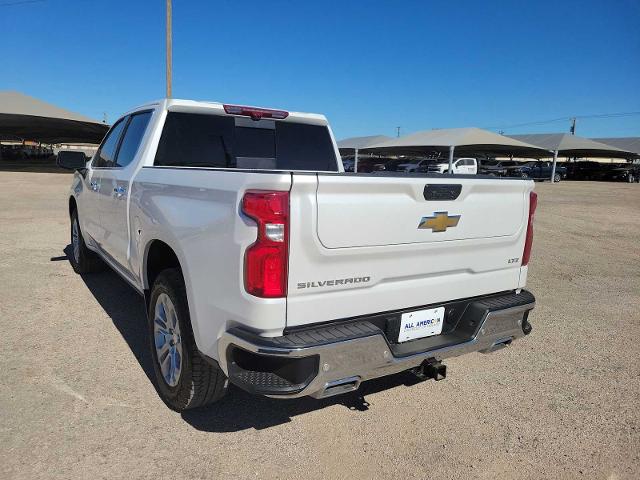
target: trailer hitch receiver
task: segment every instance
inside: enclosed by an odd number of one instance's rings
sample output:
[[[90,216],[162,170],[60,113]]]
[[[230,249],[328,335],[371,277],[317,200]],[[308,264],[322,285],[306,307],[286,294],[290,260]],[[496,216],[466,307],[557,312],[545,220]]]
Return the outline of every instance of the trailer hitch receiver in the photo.
[[[427,360],[419,366],[411,370],[419,379],[424,380],[433,379],[436,381],[444,380],[446,377],[446,365],[445,365],[438,361],[431,360]]]

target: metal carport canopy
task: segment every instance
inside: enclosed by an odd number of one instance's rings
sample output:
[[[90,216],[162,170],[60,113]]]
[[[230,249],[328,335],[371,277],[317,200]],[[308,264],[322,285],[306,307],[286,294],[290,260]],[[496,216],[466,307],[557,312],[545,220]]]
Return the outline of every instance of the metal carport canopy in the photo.
[[[551,177],[552,182],[554,180],[558,155],[569,157],[600,157],[609,158],[613,157],[626,158],[634,154],[618,148],[591,140],[587,138],[565,133],[552,133],[550,134],[534,134],[512,135],[510,137],[521,141],[528,142],[541,147],[553,151],[553,163]]]
[[[4,138],[11,137],[48,143],[90,143],[99,144],[110,126],[73,112],[69,111],[15,91],[0,91],[0,134]]]
[[[385,135],[371,135],[373,136],[353,137],[341,140],[337,142],[338,147],[341,152],[349,153],[353,153],[353,151],[358,150],[369,147],[369,146],[381,143],[392,139],[393,138]]]
[[[363,150],[382,152],[392,152],[398,154],[422,154],[435,151],[442,152],[449,151],[449,172],[453,173],[452,165],[455,151],[458,155],[484,153],[514,155],[535,158],[550,156],[550,152],[546,149],[485,130],[473,127],[466,128],[438,129],[418,132],[372,145]]]
[[[640,157],[640,137],[610,137],[606,138],[592,138],[591,140],[608,145],[633,153],[635,157]]]
[[[509,135],[509,137],[518,140],[529,143],[553,152],[557,152],[559,156],[577,157],[626,158],[633,155],[633,153],[608,144],[602,143],[586,138],[566,133],[551,133],[549,134],[533,134]]]
[[[354,137],[348,138],[337,142],[339,150],[341,154],[354,154],[354,172],[357,172],[358,162],[358,156],[359,150],[391,139],[391,137],[384,135],[371,135],[373,136]]]

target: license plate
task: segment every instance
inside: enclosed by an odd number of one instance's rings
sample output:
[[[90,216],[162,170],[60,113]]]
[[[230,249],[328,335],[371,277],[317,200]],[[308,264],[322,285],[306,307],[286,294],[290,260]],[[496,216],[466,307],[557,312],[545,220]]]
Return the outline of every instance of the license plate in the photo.
[[[405,313],[401,317],[400,328],[398,340],[399,343],[415,339],[438,335],[442,332],[445,307],[437,307],[439,308],[428,309]]]

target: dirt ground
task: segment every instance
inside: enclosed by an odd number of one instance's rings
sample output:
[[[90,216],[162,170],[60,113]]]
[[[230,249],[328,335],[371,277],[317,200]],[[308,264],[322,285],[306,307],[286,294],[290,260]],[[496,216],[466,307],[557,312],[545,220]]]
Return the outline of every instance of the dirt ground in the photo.
[[[319,401],[312,399],[280,401],[251,396],[235,389],[215,407],[180,415],[167,409],[150,383],[151,367],[145,340],[143,301],[111,271],[83,277],[74,274],[63,252],[68,243],[67,191],[71,176],[40,173],[0,172],[0,339],[0,479],[236,478],[533,479],[549,478],[640,479],[640,184],[570,182],[537,184],[539,204],[529,286],[538,299],[532,316],[533,334],[492,355],[473,354],[448,361],[448,379],[406,386],[408,374],[364,384],[359,394]]]

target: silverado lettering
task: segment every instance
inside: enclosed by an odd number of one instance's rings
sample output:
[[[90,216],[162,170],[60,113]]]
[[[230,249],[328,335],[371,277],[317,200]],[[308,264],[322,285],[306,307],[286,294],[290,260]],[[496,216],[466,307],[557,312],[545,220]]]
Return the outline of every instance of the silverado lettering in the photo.
[[[340,279],[320,281],[314,282],[301,282],[297,283],[297,289],[314,288],[329,286],[343,285],[345,284],[368,283],[372,277],[366,276],[364,277],[355,277]]]

